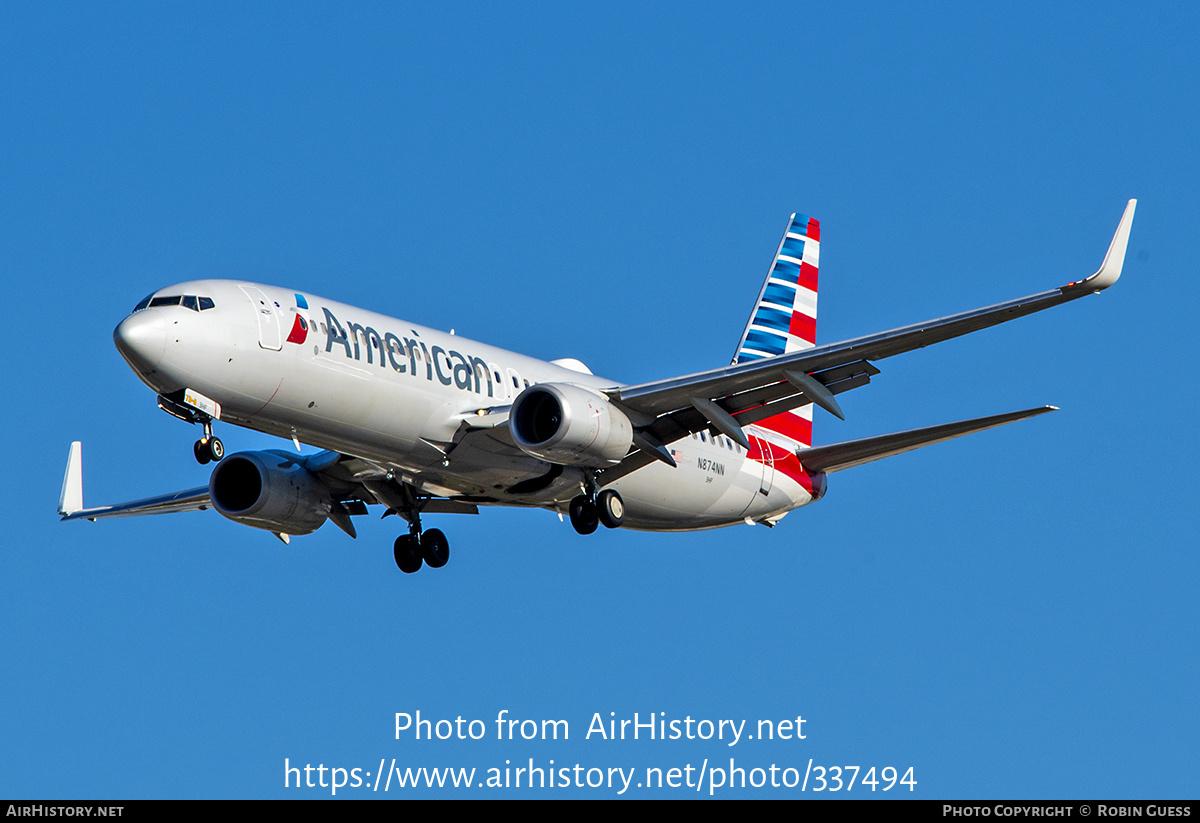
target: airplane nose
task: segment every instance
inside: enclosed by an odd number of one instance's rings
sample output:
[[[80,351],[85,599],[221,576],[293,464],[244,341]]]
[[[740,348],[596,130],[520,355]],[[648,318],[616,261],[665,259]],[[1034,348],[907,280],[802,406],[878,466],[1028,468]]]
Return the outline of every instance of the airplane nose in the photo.
[[[119,352],[135,370],[146,372],[154,369],[162,359],[165,350],[166,336],[166,329],[154,312],[141,311],[126,317],[114,330],[114,342]]]

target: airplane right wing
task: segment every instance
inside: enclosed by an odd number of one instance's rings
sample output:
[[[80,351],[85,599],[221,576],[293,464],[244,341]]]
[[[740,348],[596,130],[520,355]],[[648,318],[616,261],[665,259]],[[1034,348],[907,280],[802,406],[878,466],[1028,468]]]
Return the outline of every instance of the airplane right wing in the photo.
[[[871,361],[907,352],[1008,321],[1102,291],[1115,283],[1121,274],[1137,200],[1129,200],[1100,268],[1088,277],[1045,292],[888,331],[667,380],[613,388],[607,392],[612,402],[628,414],[637,432],[634,442],[638,449],[617,466],[600,473],[602,482],[612,481],[655,460],[674,464],[664,445],[710,426],[739,442],[745,441],[740,427],[813,402],[842,417],[833,395],[864,385],[879,371]]]

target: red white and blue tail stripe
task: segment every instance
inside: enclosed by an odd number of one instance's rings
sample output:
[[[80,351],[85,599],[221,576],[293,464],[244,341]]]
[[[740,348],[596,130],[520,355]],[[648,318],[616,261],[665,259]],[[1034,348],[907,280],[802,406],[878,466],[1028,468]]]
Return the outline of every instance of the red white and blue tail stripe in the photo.
[[[819,260],[819,222],[802,215],[793,214],[774,258],[750,319],[743,333],[733,362],[738,363],[801,350],[814,345],[817,302],[817,280]]]
[[[802,350],[815,346],[819,257],[819,221],[793,213],[769,270],[753,312],[740,340],[734,360],[734,364]],[[809,447],[812,443],[812,405],[807,405],[799,409],[779,414],[758,422],[756,426],[769,431],[795,446]]]

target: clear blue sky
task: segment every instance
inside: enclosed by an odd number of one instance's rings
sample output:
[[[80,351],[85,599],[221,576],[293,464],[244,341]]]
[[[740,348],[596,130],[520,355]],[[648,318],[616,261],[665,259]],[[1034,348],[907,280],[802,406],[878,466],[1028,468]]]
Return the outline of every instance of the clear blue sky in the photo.
[[[1195,328],[1200,14],[1192,4],[858,5],[845,12],[788,3],[720,8],[694,4],[167,4],[4,3],[0,9],[0,260],[8,322],[3,414],[5,533],[0,559],[0,797],[324,797],[329,789],[284,790],[284,762],[377,770],[381,758],[404,766],[573,767],[795,766],[914,766],[918,797],[1196,797],[1199,673]],[[86,503],[117,502],[207,482],[190,453],[195,431],[163,413],[112,347],[111,330],[146,292],[208,275],[283,284],[545,358],[576,356],[598,373],[632,383],[727,363],[788,214],[797,210],[822,220],[820,343],[1035,293],[1094,271],[1128,198],[1140,200],[1123,280],[1106,294],[881,363],[873,385],[840,397],[847,422],[816,412],[818,444],[1049,403],[1063,411],[832,476],[827,498],[780,523],[677,536],[604,531],[584,540],[549,512],[504,510],[427,519],[450,534],[454,556],[445,570],[402,576],[390,558],[396,519],[360,518],[357,542],[330,526],[289,545],[209,513],[61,525],[53,513],[69,442],[83,440]],[[804,741],[585,741],[595,713],[740,721],[805,717]],[[423,717],[486,720],[488,740],[394,740],[393,714],[420,710]],[[568,720],[568,742],[495,741],[498,711],[515,718]],[[228,425],[219,431],[229,451],[287,445]],[[604,788],[535,790],[534,796],[614,796]],[[695,796],[693,790],[632,790],[632,796]],[[477,787],[435,796],[489,796]]]

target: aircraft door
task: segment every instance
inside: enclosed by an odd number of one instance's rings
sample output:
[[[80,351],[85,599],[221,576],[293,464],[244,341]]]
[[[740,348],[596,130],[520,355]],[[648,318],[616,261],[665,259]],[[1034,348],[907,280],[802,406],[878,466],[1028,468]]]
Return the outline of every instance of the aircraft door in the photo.
[[[241,286],[242,291],[246,294],[255,311],[259,333],[259,343],[261,348],[277,351],[282,349],[281,325],[275,304],[259,289],[251,286]]]
[[[765,496],[772,490],[774,470],[772,447],[768,442],[759,438],[752,438],[755,443],[758,447],[762,456],[762,465],[763,467],[760,488],[760,492]]]
[[[774,459],[770,444],[762,439],[748,433],[750,448],[746,453],[745,472],[750,475],[746,479],[750,488],[747,490],[745,480],[740,488],[750,492],[746,499],[745,506],[740,515],[744,517],[762,514],[773,485]]]

